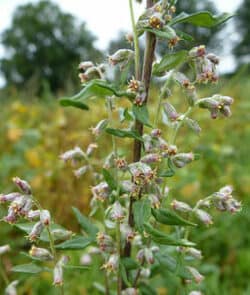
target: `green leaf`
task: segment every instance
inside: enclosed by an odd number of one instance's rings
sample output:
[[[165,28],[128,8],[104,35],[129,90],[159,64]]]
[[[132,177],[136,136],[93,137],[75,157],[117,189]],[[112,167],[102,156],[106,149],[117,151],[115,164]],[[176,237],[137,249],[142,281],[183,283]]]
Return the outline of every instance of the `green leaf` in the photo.
[[[106,132],[109,134],[122,138],[124,138],[128,137],[129,138],[133,138],[143,142],[143,140],[142,138],[137,131],[133,130],[120,129],[110,128],[106,128]]]
[[[80,250],[84,249],[90,245],[93,241],[93,239],[83,237],[79,236],[77,236],[60,244],[56,245],[56,248],[62,250]]]
[[[128,280],[126,269],[122,262],[120,261],[119,267],[120,269],[122,279],[127,286],[131,286],[131,284]]]
[[[189,14],[183,12],[172,19],[172,20],[169,24],[170,26],[174,25],[178,23],[189,23],[194,25],[197,26],[209,28],[219,25],[225,22],[234,16],[232,15],[234,14],[225,13],[215,16],[210,13],[211,12],[206,11],[202,11],[197,13]]]
[[[166,254],[157,253],[156,252],[155,257],[159,263],[162,268],[166,269],[171,272],[175,274],[184,279],[192,279],[192,277],[190,273],[186,268],[185,266],[181,264],[181,265],[178,264],[175,258]]]
[[[165,245],[179,246],[183,246],[190,247],[194,246],[195,244],[186,240],[182,239],[176,239],[169,235],[152,227],[149,223],[145,223],[144,226],[144,228],[149,235],[150,233],[151,238],[157,243]]]
[[[30,264],[25,264],[14,266],[11,270],[11,271],[16,272],[26,273],[33,274],[42,273],[40,272],[49,271],[46,268],[42,267],[39,266],[33,263],[28,263]]]
[[[158,37],[162,39],[171,39],[176,37],[176,33],[174,29],[173,30],[170,26],[166,26],[161,29],[159,29],[148,27],[143,28],[143,30],[150,32],[154,34]]]
[[[98,97],[98,98],[115,95],[115,96],[120,97],[126,97],[130,99],[133,99],[135,95],[134,93],[123,91],[118,91],[114,86],[110,84],[106,81],[105,80],[95,79],[85,84],[83,89],[77,94],[76,95],[69,98],[62,98],[59,103],[63,106],[72,106],[84,109],[88,108],[89,107],[82,103],[82,102],[87,100],[91,98]]]
[[[173,166],[170,158],[166,159],[163,159],[163,160],[158,170],[158,176],[161,177],[172,177],[175,173],[174,168]]]
[[[160,63],[156,63],[153,68],[153,74],[157,75],[158,74],[162,74],[162,73],[170,70],[179,66],[185,62],[187,58],[188,54],[189,53],[185,50],[183,50],[173,53],[166,54],[161,60]]]
[[[82,109],[83,110],[89,110],[89,107],[85,104],[81,102],[78,101],[65,98],[66,99],[60,99],[60,101],[59,101],[62,106],[66,107],[70,106]]]
[[[123,264],[126,269],[126,270],[130,270],[137,269],[139,266],[138,262],[133,259],[129,257],[125,257],[121,259],[121,263]]]
[[[145,283],[146,282],[141,282],[139,285],[140,294],[143,295],[156,295],[158,294],[154,288],[150,285]]]
[[[108,185],[111,190],[115,190],[117,188],[117,184],[114,178],[109,171],[103,168],[102,171],[102,175],[103,173],[104,178]]]
[[[75,216],[82,229],[91,237],[93,237],[95,238],[98,231],[98,228],[85,216],[76,208],[74,206],[72,209]]]
[[[141,232],[144,230],[144,223],[148,221],[151,215],[151,204],[149,199],[142,199],[135,202],[134,201],[133,208],[134,220],[136,228]]]
[[[152,213],[156,220],[161,223],[166,225],[170,225],[189,226],[196,226],[196,224],[184,219],[180,216],[178,215],[174,212],[170,210],[166,209],[152,209]]]
[[[81,266],[69,265],[67,264],[63,266],[64,269],[72,271],[73,270],[86,270],[90,268],[91,267],[85,266]]]
[[[141,106],[133,105],[132,110],[134,115],[136,119],[145,125],[152,128],[152,126],[149,121],[149,114],[148,109],[145,103]]]

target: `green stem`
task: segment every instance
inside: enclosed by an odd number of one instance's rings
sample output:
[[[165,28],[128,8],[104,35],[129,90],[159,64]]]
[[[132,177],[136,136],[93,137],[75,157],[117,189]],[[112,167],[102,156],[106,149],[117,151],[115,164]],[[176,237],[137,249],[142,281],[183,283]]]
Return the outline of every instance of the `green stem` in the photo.
[[[194,108],[190,106],[187,111],[183,114],[181,121],[178,122],[178,124],[174,130],[171,141],[170,140],[171,144],[175,144],[176,138],[178,133],[180,129],[183,125],[185,121],[185,120],[189,115],[192,111],[193,109]]]
[[[122,286],[122,282],[120,266],[122,250],[121,247],[121,236],[120,227],[120,223],[118,220],[116,223],[116,230],[117,246],[118,264],[117,281],[117,295],[119,295],[121,294]]]
[[[9,283],[9,280],[4,270],[4,268],[1,261],[0,260],[1,265],[0,263],[0,274],[3,279],[3,280],[6,285],[6,287]]]
[[[134,44],[135,56],[134,60],[135,64],[135,76],[136,80],[140,80],[140,56],[139,41],[136,28],[136,24],[134,14],[133,4],[132,1],[134,0],[129,0],[129,4],[130,14],[132,26],[133,34]]]

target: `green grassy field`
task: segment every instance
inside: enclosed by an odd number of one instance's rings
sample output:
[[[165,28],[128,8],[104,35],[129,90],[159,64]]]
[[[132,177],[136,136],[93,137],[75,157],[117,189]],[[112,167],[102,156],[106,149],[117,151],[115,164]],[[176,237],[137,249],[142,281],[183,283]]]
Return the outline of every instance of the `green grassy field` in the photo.
[[[185,147],[186,151],[193,150],[201,155],[201,159],[186,168],[180,170],[177,176],[170,179],[168,184],[171,190],[171,197],[184,200],[194,201],[207,195],[226,184],[232,184],[235,189],[235,194],[243,202],[243,211],[234,216],[216,214],[215,219],[215,226],[200,229],[193,233],[193,238],[204,252],[204,259],[201,269],[206,276],[204,286],[205,294],[212,295],[227,295],[250,294],[250,236],[248,232],[250,224],[250,202],[248,197],[250,192],[250,159],[249,155],[250,137],[250,102],[249,98],[250,88],[250,78],[236,77],[230,80],[222,80],[218,85],[211,89],[202,91],[202,97],[217,92],[236,98],[232,108],[233,114],[232,118],[211,120],[207,111],[202,110],[194,114],[194,118],[199,121],[203,131],[199,138],[184,127],[177,140],[177,145]],[[57,222],[77,231],[77,224],[72,221],[71,206],[76,206],[84,212],[88,212],[88,204],[90,196],[90,179],[88,175],[78,180],[74,178],[71,167],[64,165],[58,158],[59,154],[74,146],[78,145],[84,148],[93,140],[89,128],[106,116],[103,102],[98,100],[91,104],[91,111],[85,112],[74,109],[62,109],[56,100],[47,101],[19,99],[17,95],[12,97],[4,97],[1,104],[0,121],[0,192],[6,192],[11,190],[11,177],[19,176],[30,181],[34,191],[44,207],[51,209]],[[4,256],[2,262],[9,271],[13,264],[26,263],[28,259],[18,254],[27,248],[27,242],[16,229],[1,223],[1,244],[10,243],[14,254]],[[100,294],[87,291],[91,287],[89,283],[99,270],[93,269],[89,272],[85,271],[76,271],[73,275],[67,273],[66,294]],[[50,278],[48,274],[42,276],[42,280],[38,280],[34,277],[21,276],[20,289],[18,294],[57,294],[50,286]],[[110,148],[109,138],[105,135],[99,142],[99,148],[94,155],[97,162],[106,154]],[[183,104],[178,91],[172,100],[178,105]],[[161,290],[158,294],[175,294],[170,290],[166,291],[163,281]],[[155,103],[154,91],[152,90],[150,108],[154,109]],[[8,273],[11,280],[20,276]],[[77,264],[80,254],[73,254]],[[4,283],[0,277],[0,290]],[[131,140],[127,140],[124,149],[128,146]],[[0,209],[1,217],[4,213],[4,209]],[[167,127],[162,128],[168,132]]]

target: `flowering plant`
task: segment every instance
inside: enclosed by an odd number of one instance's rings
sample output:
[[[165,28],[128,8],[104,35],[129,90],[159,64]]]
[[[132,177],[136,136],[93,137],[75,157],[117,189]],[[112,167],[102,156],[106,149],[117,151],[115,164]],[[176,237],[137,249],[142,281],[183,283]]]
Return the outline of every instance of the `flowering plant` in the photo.
[[[178,44],[184,40],[189,41],[193,38],[177,29],[179,23],[186,23],[209,28],[220,24],[232,17],[226,13],[215,17],[208,12],[201,12],[189,15],[184,12],[175,16],[175,1],[157,1],[147,0],[147,8],[135,23],[132,0],[129,1],[133,34],[127,36],[132,49],[121,49],[110,55],[106,64],[96,65],[91,61],[80,62],[79,68],[82,90],[71,98],[64,98],[60,100],[61,105],[77,107],[83,110],[89,110],[89,101],[97,98],[106,100],[107,118],[102,118],[91,131],[96,140],[84,151],[78,146],[59,156],[63,161],[80,166],[73,172],[78,179],[90,172],[93,176],[91,211],[88,218],[76,208],[72,209],[84,233],[76,235],[51,221],[50,213],[41,207],[27,182],[18,178],[13,180],[21,192],[0,195],[1,203],[10,203],[7,216],[3,220],[15,225],[26,232],[32,245],[29,255],[33,262],[29,264],[16,266],[13,270],[23,272],[34,272],[51,271],[46,267],[38,265],[36,261],[51,261],[54,277],[54,285],[59,286],[62,294],[64,293],[63,270],[69,266],[69,257],[58,253],[62,250],[86,250],[80,261],[85,266],[91,265],[93,256],[97,255],[104,278],[92,285],[102,294],[157,294],[150,282],[156,276],[169,272],[179,281],[178,288],[190,295],[201,294],[200,285],[204,277],[198,270],[197,261],[203,257],[195,241],[190,241],[190,230],[203,224],[209,227],[213,222],[212,216],[207,212],[213,209],[234,213],[241,209],[241,204],[232,196],[233,188],[227,185],[192,205],[169,197],[168,178],[176,175],[179,170],[196,160],[199,156],[177,145],[178,132],[182,127],[186,126],[199,135],[201,127],[191,116],[193,112],[202,108],[209,111],[213,120],[220,116],[230,117],[233,98],[219,94],[208,97],[199,97],[197,90],[202,84],[216,83],[218,79],[216,70],[220,58],[208,52],[203,44],[188,50],[178,50]],[[92,157],[93,151],[98,148],[98,140],[104,134],[109,134],[112,144],[112,150],[98,168]],[[187,108],[184,112],[177,111],[173,104],[171,90],[175,84],[182,89]],[[166,40],[169,49],[163,57],[155,60],[155,47],[158,39]],[[146,39],[143,61],[140,60],[139,38],[145,35]],[[130,139],[133,147],[125,153],[121,148],[121,139]],[[152,79],[156,80],[159,91],[156,98],[149,94]],[[12,294],[8,290],[14,290],[18,282],[12,282],[7,288],[6,294]],[[111,68],[119,68],[115,76],[110,78]],[[147,104],[152,101],[157,105],[156,111]],[[0,248],[3,253],[9,250],[7,245]],[[39,241],[44,243],[45,247],[36,247]],[[119,104],[127,105],[126,100],[129,106],[117,108]],[[27,219],[29,223],[19,223],[23,219]],[[131,67],[135,74],[130,76]]]

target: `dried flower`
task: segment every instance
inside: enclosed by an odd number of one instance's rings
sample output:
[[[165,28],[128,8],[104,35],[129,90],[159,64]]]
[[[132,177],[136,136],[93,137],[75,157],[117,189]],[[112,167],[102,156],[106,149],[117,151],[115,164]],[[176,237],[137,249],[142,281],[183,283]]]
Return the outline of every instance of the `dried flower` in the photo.
[[[91,156],[94,150],[98,148],[98,145],[96,143],[93,143],[89,144],[87,148],[86,153],[87,156]]]
[[[108,123],[108,120],[106,119],[102,119],[104,120],[99,121],[97,125],[94,127],[90,128],[93,135],[97,137],[101,135],[99,134],[101,134],[103,130],[105,130],[106,127]]]
[[[110,214],[112,219],[116,221],[120,221],[124,219],[125,215],[124,213],[124,209],[118,201],[116,201],[112,206],[111,212]]]
[[[12,192],[14,193],[5,194],[1,194],[0,197],[0,203],[11,202],[15,200],[17,198],[21,196],[21,194],[17,192]]]
[[[164,111],[167,116],[167,117],[170,122],[174,122],[175,121],[179,118],[180,114],[178,114],[174,107],[170,103],[166,102],[163,105],[163,107]]]
[[[85,155],[83,151],[82,151],[80,147],[75,147],[75,148],[64,153],[59,156],[60,158],[61,159],[66,162],[69,161],[71,161],[73,165],[74,164],[76,160],[77,161],[83,159]]]
[[[156,29],[160,29],[162,28],[164,23],[163,22],[161,18],[161,16],[158,12],[157,14],[152,15],[149,20],[149,26]]]
[[[141,158],[141,162],[148,164],[156,163],[161,162],[161,158],[162,159],[161,155],[156,153],[151,153],[153,154],[148,154]]]
[[[106,182],[102,182],[97,185],[91,188],[92,193],[95,199],[96,199],[103,202],[104,201],[108,198],[110,192],[108,184]]]
[[[68,263],[69,259],[69,257],[67,256],[62,256],[60,260],[57,262],[53,271],[53,278],[54,276],[53,283],[54,285],[59,286],[63,285],[63,267]]]
[[[75,170],[74,171],[74,175],[78,178],[79,178],[85,174],[89,169],[89,165],[84,165],[86,166],[83,166]]]
[[[115,246],[112,238],[108,235],[104,233],[100,232],[97,235],[97,244],[98,244],[101,251],[108,253],[113,253],[115,249]]]

